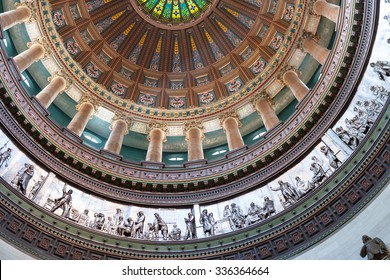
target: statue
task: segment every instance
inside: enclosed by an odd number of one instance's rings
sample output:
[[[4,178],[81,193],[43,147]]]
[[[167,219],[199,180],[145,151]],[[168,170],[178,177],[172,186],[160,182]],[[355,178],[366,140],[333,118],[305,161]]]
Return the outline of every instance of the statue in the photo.
[[[390,75],[390,66],[388,61],[377,61],[375,64],[374,62],[370,63],[370,65],[373,69],[375,73],[377,73],[378,76],[380,80],[385,81],[385,77],[389,77]]]
[[[279,187],[273,188],[271,185],[271,190],[276,191],[280,190],[285,201],[291,204],[295,203],[299,199],[299,195],[295,188],[288,182],[284,182],[281,180],[278,181]]]
[[[274,204],[273,200],[270,200],[269,197],[264,197],[264,201],[262,210],[264,211],[263,216],[264,214],[264,218],[267,218],[273,214],[277,213],[276,212],[274,205]]]
[[[115,229],[116,229],[115,225],[111,216],[109,216],[105,222],[103,226],[103,231],[111,234],[115,233]]]
[[[36,182],[34,184],[29,193],[28,198],[30,199],[34,199],[36,195],[40,189],[43,184],[44,180],[45,182],[45,178],[44,176],[40,176],[40,180],[39,180]]]
[[[168,238],[171,240],[180,240],[181,238],[181,230],[176,226],[178,225],[174,224],[173,227],[172,231],[169,234]]]
[[[214,231],[214,227],[211,222],[210,219],[207,209],[204,209],[201,214],[200,217],[199,221],[200,223],[203,227],[203,229],[205,236],[209,236],[213,235]]]
[[[245,225],[245,216],[242,211],[241,208],[234,203],[232,203],[231,206],[231,219],[233,223],[234,227],[234,229],[241,228]]]
[[[123,230],[122,231],[122,235],[129,237],[133,237],[133,232],[134,222],[132,218],[130,217],[129,216],[124,224]]]
[[[116,209],[116,212],[113,217],[113,221],[116,226],[118,226],[119,222],[119,217],[121,217],[122,215],[122,219],[123,221],[123,215],[121,209],[117,208],[119,209]]]
[[[96,211],[94,214],[94,219],[89,222],[89,227],[93,229],[96,229],[97,228],[97,224],[98,214]]]
[[[353,150],[357,149],[356,148],[360,142],[358,138],[352,135],[347,131],[345,130],[340,126],[335,129],[336,134],[338,135],[341,140]]]
[[[5,152],[1,153],[0,154],[0,167],[2,167],[5,162],[5,167],[8,167],[9,159],[10,161],[12,149],[10,148],[8,148]]]
[[[248,209],[246,220],[246,225],[250,225],[262,219],[261,210],[262,209],[253,202],[252,203],[251,201],[250,206]]]
[[[375,86],[371,86],[370,89],[373,93],[373,94],[378,101],[384,103],[386,102],[390,94],[390,91],[386,90],[383,86],[379,86],[377,85]]]
[[[64,185],[62,197],[58,198],[54,200],[55,204],[51,210],[53,213],[59,208],[62,208],[62,215],[60,216],[68,218],[70,213],[70,210],[72,206],[72,195],[73,191],[71,190],[66,191],[66,185]]]
[[[95,221],[95,225],[97,230],[102,230],[104,225],[105,219],[105,215],[102,213],[98,213],[97,215],[97,219]]]
[[[310,170],[313,172],[313,176],[311,182],[314,187],[320,184],[326,177],[326,173],[323,168],[322,165],[322,161],[321,164],[317,158],[318,157],[313,156],[312,159],[313,161],[310,166]]]
[[[123,216],[119,216],[116,224],[116,230],[118,235],[122,236],[124,231],[126,227],[125,226],[125,222]]]
[[[309,181],[305,182],[298,176],[295,177],[296,182],[296,186],[299,193],[300,191],[301,195],[302,196],[303,196],[314,188],[313,186]]]
[[[363,244],[364,244],[361,250],[360,255],[362,258],[367,256],[368,261],[369,260],[382,260],[390,258],[390,254],[384,243],[381,239],[377,238],[372,239],[372,238],[366,235],[363,235],[362,238]]]
[[[158,213],[155,213],[154,216],[155,216],[155,220],[153,224],[155,238],[158,239],[159,239],[159,231],[161,231],[163,236],[163,240],[167,240],[168,236],[168,227],[164,221],[162,219]]]
[[[83,213],[79,216],[78,222],[79,224],[84,226],[88,226],[89,218],[88,213],[89,215],[89,210],[85,209]]]
[[[337,158],[334,153],[329,147],[325,146],[321,146],[320,150],[327,158],[329,162],[329,164],[332,168],[336,169],[341,165],[341,161],[337,159]]]
[[[230,227],[233,230],[235,230],[235,226],[232,220],[232,213],[229,207],[229,205],[226,205],[223,212],[223,218],[228,219]]]
[[[16,183],[17,189],[23,193],[25,196],[27,190],[28,184],[30,180],[33,176],[34,174],[34,166],[30,164],[26,163],[25,162],[25,167],[23,168],[17,173],[16,178],[17,179]]]
[[[191,214],[193,213],[188,213],[188,218],[184,218],[186,225],[186,232],[184,238],[184,240],[186,240],[190,238],[192,239],[196,238],[196,232],[195,221],[195,217]]]
[[[143,235],[144,224],[145,220],[145,216],[143,212],[141,211],[140,210],[137,214],[137,218],[134,225],[133,230],[133,234],[131,235],[135,238],[141,238]]]

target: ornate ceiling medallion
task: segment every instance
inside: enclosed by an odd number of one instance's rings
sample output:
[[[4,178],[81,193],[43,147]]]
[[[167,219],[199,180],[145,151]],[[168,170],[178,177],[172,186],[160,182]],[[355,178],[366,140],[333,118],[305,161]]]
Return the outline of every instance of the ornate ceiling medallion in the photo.
[[[185,25],[191,24],[189,25],[195,24],[205,16],[211,10],[210,8],[220,1],[216,0],[134,0],[130,1],[133,6],[138,6],[137,10],[141,11],[140,15],[145,19],[154,24],[160,27],[165,26],[169,29],[181,28]]]

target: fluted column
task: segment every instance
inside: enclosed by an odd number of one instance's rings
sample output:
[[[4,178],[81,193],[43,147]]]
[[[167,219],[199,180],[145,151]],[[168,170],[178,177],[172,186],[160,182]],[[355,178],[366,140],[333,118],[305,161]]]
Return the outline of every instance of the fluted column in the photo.
[[[163,142],[167,141],[166,136],[167,128],[166,123],[158,123],[153,121],[149,123],[148,132],[149,130],[148,137],[149,143],[146,157],[146,161],[158,162],[162,162],[162,158]]]
[[[5,12],[0,14],[0,23],[3,30],[4,31],[16,25],[27,21],[30,19],[31,15],[30,9],[25,6],[18,6],[16,9]]]
[[[24,71],[35,62],[41,59],[45,56],[45,48],[39,43],[33,43],[28,45],[30,49],[28,49],[14,57],[14,61],[20,72]]]
[[[119,154],[122,146],[124,137],[128,132],[130,127],[131,121],[131,119],[126,115],[122,113],[118,112],[116,112],[110,127],[111,131],[109,138],[105,145],[104,149],[114,153]]]
[[[203,125],[201,122],[197,121],[192,121],[194,122],[189,122],[185,123],[184,131],[185,131],[186,138],[185,138],[188,144],[188,161],[202,160],[204,157],[202,141],[204,140],[204,131]]]
[[[230,151],[243,147],[245,145],[242,138],[239,128],[241,126],[241,122],[239,120],[238,116],[235,111],[230,111],[220,116],[221,127],[222,126],[225,132],[227,139],[228,146]]]
[[[81,136],[87,124],[89,119],[93,116],[97,109],[99,105],[97,101],[91,97],[87,95],[83,96],[76,108],[78,111],[71,121],[68,125],[67,128],[76,134],[76,135]]]
[[[301,81],[298,75],[299,74],[298,70],[294,69],[286,71],[283,75],[283,82],[288,86],[295,97],[298,101],[301,101],[306,95],[310,90],[306,85],[306,84]]]
[[[326,48],[321,46],[313,39],[311,38],[307,38],[303,40],[303,44],[302,45],[305,52],[307,52],[322,65],[325,64],[327,58],[330,52],[331,51]]]
[[[324,0],[319,0],[314,3],[313,9],[315,13],[321,16],[323,16],[327,18],[336,23],[338,22],[338,19],[340,11],[340,6],[329,3]]]
[[[49,83],[36,97],[41,103],[45,108],[48,108],[58,95],[61,92],[65,90],[67,86],[69,86],[70,82],[62,76],[56,74],[55,76],[49,77]]]
[[[261,93],[252,101],[254,106],[261,118],[267,131],[268,131],[277,126],[280,122],[280,121],[276,113],[272,107],[269,100],[268,100],[267,96]]]

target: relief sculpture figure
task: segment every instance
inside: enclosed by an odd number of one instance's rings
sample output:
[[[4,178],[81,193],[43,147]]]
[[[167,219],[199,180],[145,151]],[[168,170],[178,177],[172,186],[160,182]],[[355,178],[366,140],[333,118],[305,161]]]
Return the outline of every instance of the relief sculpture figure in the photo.
[[[362,236],[363,247],[361,248],[360,255],[363,259],[366,255],[368,260],[381,260],[388,259],[390,258],[390,254],[385,244],[381,239],[377,238],[377,237],[372,239],[372,238],[366,235]]]
[[[51,210],[51,212],[53,212],[54,213],[57,209],[62,208],[62,212],[61,216],[64,217],[68,218],[70,213],[70,210],[72,206],[72,195],[73,191],[71,190],[69,190],[67,191],[66,186],[66,184],[63,189],[63,194],[61,197],[54,200],[55,204]]]

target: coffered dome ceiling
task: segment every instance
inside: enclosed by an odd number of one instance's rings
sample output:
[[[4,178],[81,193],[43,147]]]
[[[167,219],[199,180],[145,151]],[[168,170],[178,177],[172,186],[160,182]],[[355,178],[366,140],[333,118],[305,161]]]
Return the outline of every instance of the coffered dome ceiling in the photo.
[[[283,85],[273,83],[276,77],[271,77],[274,72],[292,58],[303,60],[302,55],[294,53],[297,37],[303,33],[303,24],[309,19],[303,15],[307,7],[296,6],[293,1],[269,1],[255,0],[237,1],[233,0],[199,1],[133,1],[123,0],[86,1],[77,5],[71,1],[52,2],[52,19],[68,53],[79,65],[89,78],[101,85],[103,90],[108,90],[104,97],[120,104],[131,111],[133,102],[144,107],[177,110],[199,107],[203,109],[180,111],[172,116],[185,118],[224,110],[260,88],[268,91],[272,97],[280,91]],[[149,115],[170,116],[170,113],[151,111],[142,116]],[[236,106],[242,107],[244,102]]]
[[[316,83],[320,69],[319,63],[302,49],[302,39],[311,34],[316,34],[320,45],[328,46],[334,33],[334,24],[328,21],[321,21],[321,17],[312,13],[312,3],[283,0],[257,0],[173,1],[98,0],[94,1],[50,1],[50,7],[41,6],[47,15],[44,20],[47,35],[55,39],[56,60],[60,60],[64,71],[71,75],[73,86],[55,100],[55,104],[67,115],[72,118],[76,112],[72,102],[78,102],[83,94],[94,95],[101,105],[93,120],[89,122],[87,128],[103,139],[110,137],[108,127],[115,112],[127,112],[133,118],[130,133],[124,140],[124,146],[147,150],[146,134],[148,121],[154,120],[166,122],[168,126],[168,142],[164,143],[164,152],[186,152],[186,144],[184,140],[184,122],[196,120],[203,122],[205,135],[204,149],[226,145],[226,137],[222,129],[219,117],[227,111],[235,110],[244,125],[240,128],[242,136],[257,132],[251,139],[264,130],[262,121],[251,102],[258,93],[270,100],[276,113],[282,113],[282,121],[292,114],[296,103],[293,94],[284,84],[282,76],[287,67],[297,69],[301,80],[311,86]],[[35,71],[30,72],[41,88],[45,86],[47,77],[38,74],[38,65]],[[16,36],[14,44],[23,46],[26,42]],[[52,75],[57,69],[50,69],[50,62],[44,65]],[[31,35],[36,27],[26,31]]]
[[[0,135],[2,154],[0,186],[1,192],[1,235],[27,248],[37,257],[72,258],[204,258],[249,259],[288,258],[317,243],[343,225],[388,183],[388,95],[386,58],[381,50],[388,48],[388,33],[376,36],[380,2],[356,0],[320,2],[334,13],[315,14],[312,0],[268,0],[162,1],[130,0],[61,1],[36,0],[15,8],[13,1],[2,1],[1,9],[19,15],[28,14],[17,26],[6,25],[7,14],[1,18],[0,89]],[[97,218],[90,224],[80,222],[81,212],[88,217],[111,217],[122,209],[126,218],[145,215],[147,223],[160,216],[169,228],[153,236],[141,234],[126,236],[123,232],[104,229]],[[188,124],[194,124],[198,151],[205,151],[205,157],[166,167],[160,159],[144,161],[146,157],[134,157],[135,148],[161,152],[162,143],[165,150],[189,155]],[[226,145],[232,135],[252,140],[235,146],[225,155],[215,158],[207,157],[206,150],[211,147]],[[56,211],[55,199],[72,189],[72,211]],[[120,150],[103,148],[106,139],[113,144],[128,131]],[[287,71],[295,75],[295,88],[303,89],[304,97],[297,95],[286,77]],[[103,145],[90,147],[86,133],[95,133]],[[184,237],[170,233],[173,226],[197,233]],[[276,116],[275,126],[263,128],[266,109],[270,116]],[[210,231],[203,225],[206,214],[216,222]],[[45,107],[42,96],[49,92],[54,102]],[[22,67],[21,58],[30,58],[30,66]],[[21,186],[19,177],[25,180],[28,171],[31,181]],[[196,230],[187,227],[191,217],[195,219]],[[40,49],[39,59],[32,54]],[[306,48],[310,40],[314,49]]]

